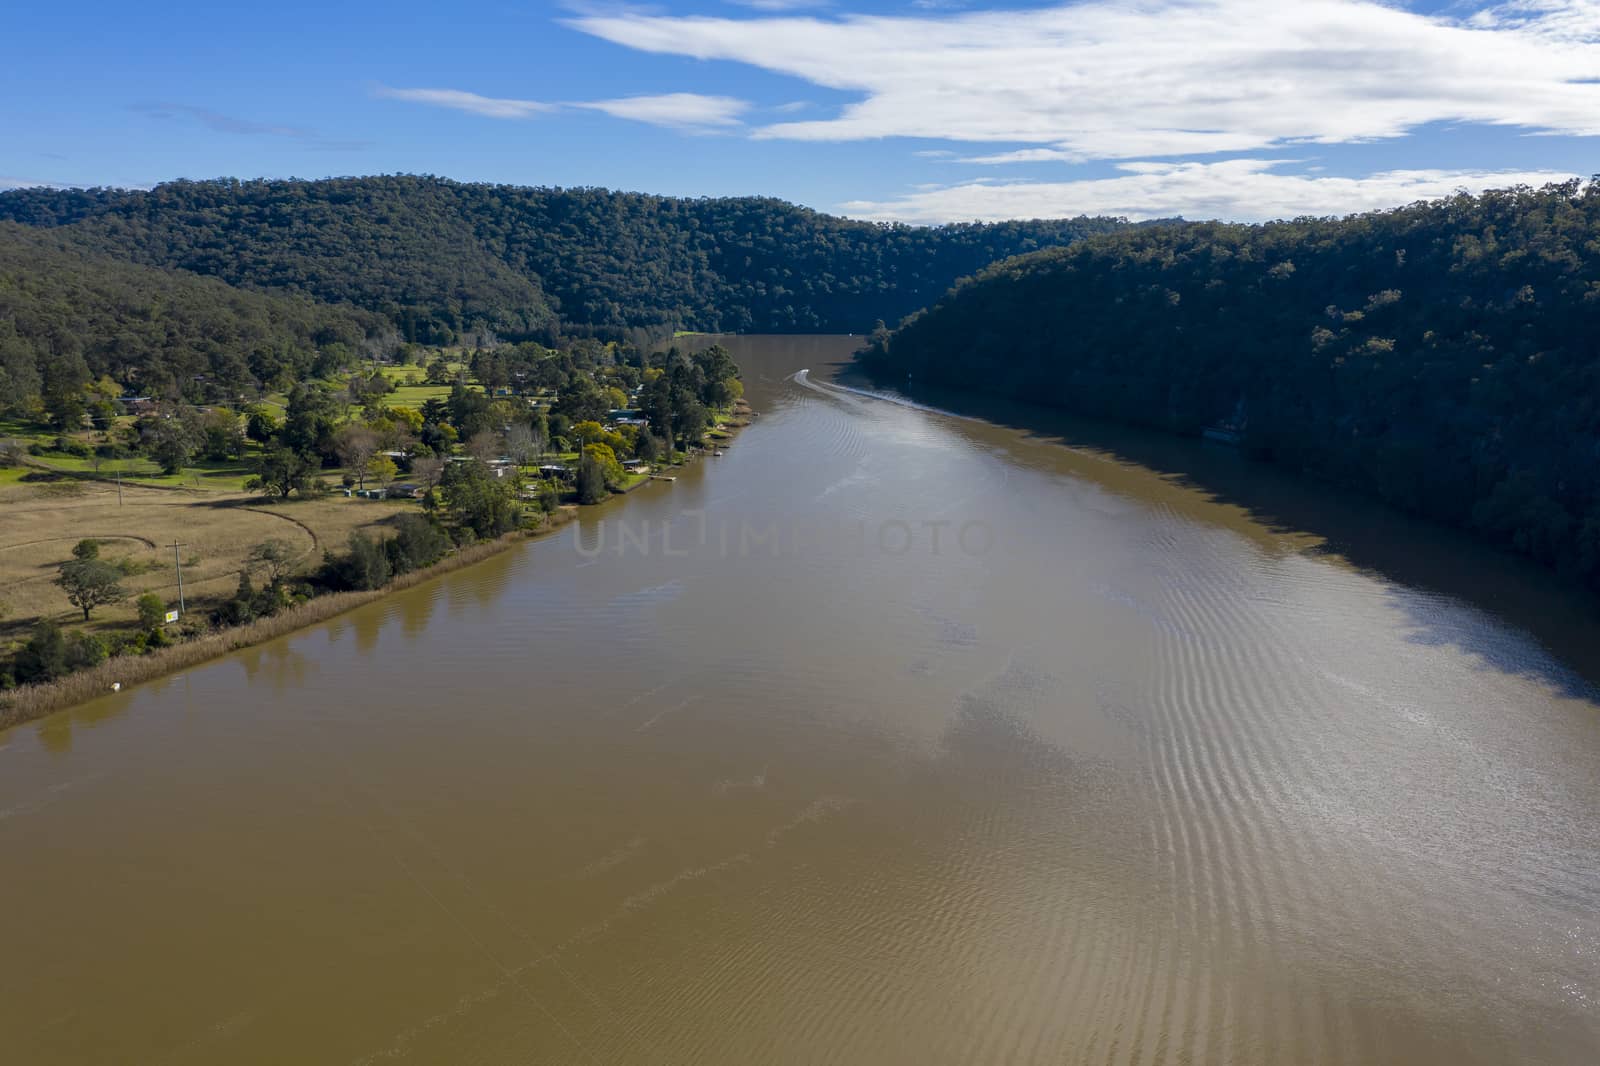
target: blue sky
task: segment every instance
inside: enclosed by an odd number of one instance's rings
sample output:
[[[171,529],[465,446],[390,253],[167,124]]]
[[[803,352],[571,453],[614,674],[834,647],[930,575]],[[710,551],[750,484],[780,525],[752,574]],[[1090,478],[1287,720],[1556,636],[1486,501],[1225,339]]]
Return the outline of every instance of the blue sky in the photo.
[[[515,184],[605,186],[679,195],[769,194],[834,213],[922,222],[1092,213],[1249,219],[1356,211],[1469,189],[1600,173],[1600,0],[1374,3],[1369,0],[1144,0],[987,4],[957,0],[704,0],[649,3],[391,3],[166,4],[151,10],[90,3],[17,5],[0,48],[0,187],[42,183],[145,186],[169,179],[416,172]]]

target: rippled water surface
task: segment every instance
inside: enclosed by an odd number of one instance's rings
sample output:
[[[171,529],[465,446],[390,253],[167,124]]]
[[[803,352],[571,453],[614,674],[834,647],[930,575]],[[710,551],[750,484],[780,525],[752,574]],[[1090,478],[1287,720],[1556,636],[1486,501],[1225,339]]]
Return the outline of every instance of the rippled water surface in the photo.
[[[841,387],[833,375],[848,339],[737,338],[735,344],[759,418],[724,456],[598,510],[560,534],[297,635],[0,736],[0,1060],[23,1063],[1573,1063],[1600,1062],[1600,724],[1592,615],[1518,564],[1192,444],[1001,428]]]

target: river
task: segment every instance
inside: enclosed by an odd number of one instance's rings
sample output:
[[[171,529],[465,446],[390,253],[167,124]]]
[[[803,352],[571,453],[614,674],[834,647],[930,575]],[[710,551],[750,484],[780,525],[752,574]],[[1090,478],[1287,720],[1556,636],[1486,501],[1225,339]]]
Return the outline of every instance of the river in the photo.
[[[0,735],[0,1058],[13,1063],[908,1063],[1585,1063],[1600,1060],[1600,735],[1594,616],[1549,578],[1441,532],[1276,476],[1205,445],[1060,426],[1023,431],[869,394],[834,379],[846,338],[730,338],[759,418],[725,454],[597,509],[556,535],[280,640]]]

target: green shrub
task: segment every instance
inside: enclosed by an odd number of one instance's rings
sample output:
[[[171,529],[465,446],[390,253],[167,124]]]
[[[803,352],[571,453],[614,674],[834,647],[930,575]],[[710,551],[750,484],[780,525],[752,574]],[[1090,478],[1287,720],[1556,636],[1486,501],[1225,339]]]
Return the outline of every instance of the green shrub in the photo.
[[[136,601],[136,607],[140,626],[146,630],[156,629],[163,624],[166,611],[165,603],[160,596],[152,592],[148,592],[139,596]]]
[[[78,630],[72,630],[64,637],[65,663],[68,672],[91,668],[106,660],[108,653],[107,641],[98,635]]]
[[[23,684],[48,682],[68,673],[66,643],[59,626],[52,621],[46,620],[38,623],[29,639],[17,653],[12,664],[12,668],[16,681]]]

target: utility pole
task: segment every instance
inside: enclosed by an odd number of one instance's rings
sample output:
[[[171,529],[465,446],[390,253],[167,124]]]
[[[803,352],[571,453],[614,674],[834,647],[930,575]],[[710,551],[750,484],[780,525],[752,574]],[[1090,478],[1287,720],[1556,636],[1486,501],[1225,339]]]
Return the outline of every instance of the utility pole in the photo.
[[[119,507],[123,505],[122,484],[122,473],[120,461],[117,468],[117,487]]]
[[[185,612],[185,607],[181,569],[181,559],[179,553],[179,548],[187,545],[179,543],[175,540],[172,546],[174,551],[175,566],[177,573],[177,578],[178,592],[180,600],[180,615]]]

